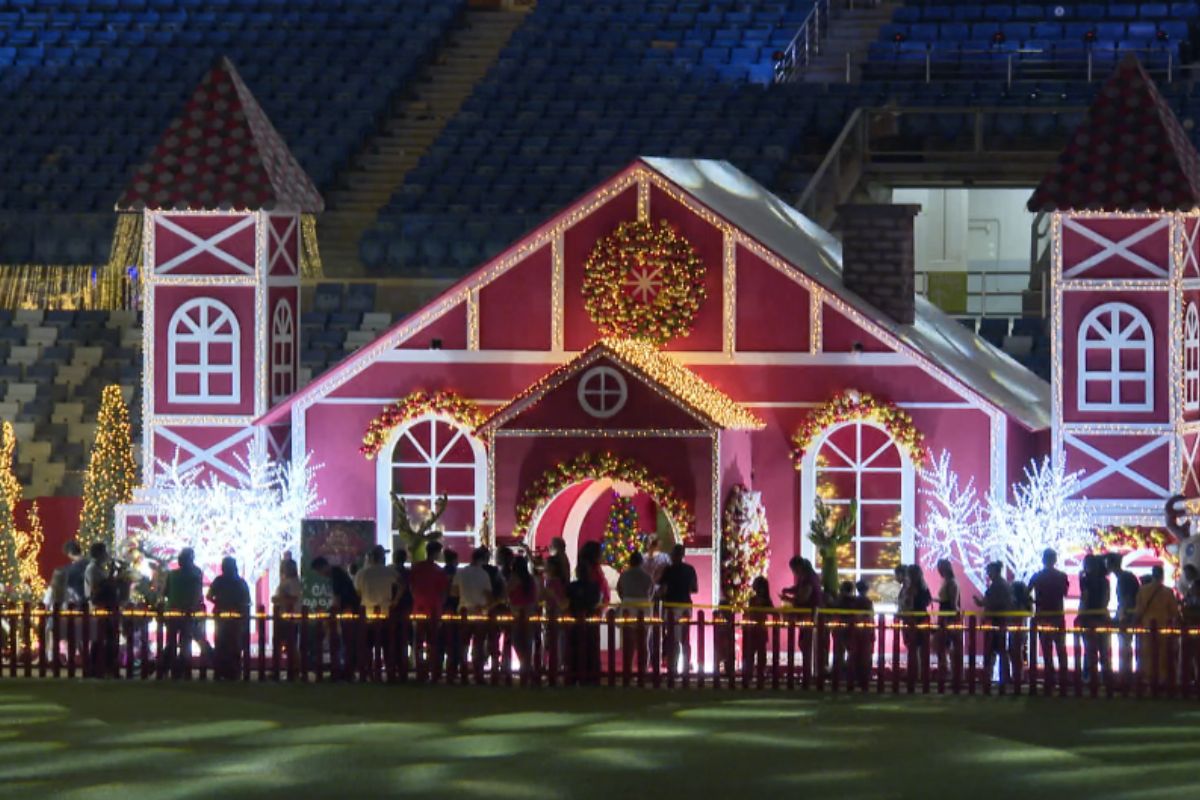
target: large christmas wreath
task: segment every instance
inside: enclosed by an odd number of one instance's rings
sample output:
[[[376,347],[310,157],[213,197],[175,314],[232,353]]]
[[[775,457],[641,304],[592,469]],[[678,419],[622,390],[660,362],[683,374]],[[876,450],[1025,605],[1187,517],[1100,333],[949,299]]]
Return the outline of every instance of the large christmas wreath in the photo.
[[[752,583],[755,578],[766,574],[769,556],[767,520],[760,492],[754,492],[739,484],[733,487],[726,501],[721,549],[721,574],[724,602],[741,609],[747,608],[752,595]]]
[[[429,413],[441,414],[468,428],[474,429],[484,422],[485,416],[475,403],[452,392],[441,391],[430,393],[421,390],[417,390],[383,409],[368,425],[359,451],[368,459],[373,459],[383,447],[394,429],[407,421]]]
[[[605,336],[637,338],[661,344],[688,332],[705,297],[705,267],[689,242],[664,220],[656,226],[648,221],[622,222],[614,232],[600,239],[587,259],[582,290],[587,311]]]
[[[684,540],[691,538],[694,528],[694,518],[686,503],[678,497],[670,483],[664,479],[651,473],[645,466],[634,460],[622,458],[608,452],[597,454],[585,453],[544,472],[524,494],[516,510],[514,536],[521,537],[527,534],[537,512],[562,490],[581,481],[605,478],[630,483],[650,495],[671,522],[678,536]]]
[[[925,460],[927,453],[923,436],[915,427],[910,416],[891,403],[854,390],[847,390],[815,409],[808,415],[792,438],[792,454],[795,467],[799,471],[806,453],[819,436],[831,426],[856,420],[872,422],[884,428],[895,442],[907,453],[914,466],[920,466]]]

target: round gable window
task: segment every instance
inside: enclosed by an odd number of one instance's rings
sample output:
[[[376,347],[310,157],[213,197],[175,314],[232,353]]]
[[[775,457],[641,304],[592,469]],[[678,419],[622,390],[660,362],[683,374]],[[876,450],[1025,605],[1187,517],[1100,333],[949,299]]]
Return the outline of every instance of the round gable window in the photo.
[[[600,419],[610,418],[623,408],[628,398],[628,389],[624,376],[614,368],[606,366],[597,366],[586,371],[580,379],[577,392],[578,400],[582,408],[591,416]]]

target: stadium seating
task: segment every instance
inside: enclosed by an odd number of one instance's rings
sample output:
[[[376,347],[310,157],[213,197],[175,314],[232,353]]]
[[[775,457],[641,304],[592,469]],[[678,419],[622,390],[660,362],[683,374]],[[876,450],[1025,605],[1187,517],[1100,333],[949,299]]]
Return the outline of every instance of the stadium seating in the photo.
[[[802,85],[771,87],[775,52],[784,50],[813,7],[811,0],[620,0],[582,4],[571,0],[541,0],[488,74],[416,169],[409,174],[360,246],[363,264],[378,270],[466,270],[640,154],[729,158],[763,183],[777,186],[785,165],[799,146],[828,142],[841,130],[847,111],[846,97],[823,97]]]
[[[1180,45],[1188,39],[1188,22],[1200,15],[1199,2],[1074,2],[1055,0],[1044,2],[910,2],[896,10],[891,24],[882,27],[877,41],[870,47],[868,75],[885,75],[898,64],[924,66],[927,60],[936,69],[960,66],[976,75],[990,67],[997,75],[1006,74],[1010,61],[1021,67],[1061,64],[1088,64],[1103,75],[1125,52],[1134,51],[1148,67],[1163,69],[1170,63],[1178,64]]]
[[[78,2],[31,0],[0,3],[0,140],[0,208],[6,218],[0,224],[19,235],[0,235],[0,263],[88,263],[104,257],[112,220],[80,229],[68,215],[109,211],[132,170],[146,155],[215,57],[228,54],[317,187],[324,189],[377,126],[398,94],[430,58],[465,6],[465,0],[122,0]],[[39,226],[51,226],[61,236],[41,235],[25,226],[30,212],[39,212]]]

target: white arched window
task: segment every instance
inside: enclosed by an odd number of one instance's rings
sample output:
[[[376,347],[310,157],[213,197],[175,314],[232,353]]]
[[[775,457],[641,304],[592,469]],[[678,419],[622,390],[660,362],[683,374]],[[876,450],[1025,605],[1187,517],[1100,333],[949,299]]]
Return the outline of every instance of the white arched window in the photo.
[[[808,449],[802,467],[802,512],[803,554],[811,559],[817,557],[807,535],[818,496],[838,514],[846,511],[853,500],[858,506],[854,539],[841,555],[839,565],[842,580],[891,581],[895,565],[913,563],[915,552],[914,534],[914,472],[911,462],[885,429],[868,421],[850,421],[827,429]]]
[[[277,303],[273,312],[271,334],[271,398],[274,402],[291,394],[294,389],[293,385],[295,370],[294,322],[291,304],[285,299],[281,298]]]
[[[168,399],[172,402],[213,403],[237,403],[240,399],[240,330],[236,317],[228,306],[212,298],[196,298],[181,305],[173,314],[168,325]]]
[[[1133,306],[1118,302],[1109,302],[1094,308],[1083,320],[1078,333],[1077,405],[1080,411],[1149,411],[1153,409],[1153,335],[1147,318]]]
[[[1194,302],[1188,304],[1185,316],[1184,335],[1184,409],[1190,411],[1200,410],[1200,315]]]
[[[377,458],[377,518],[379,522],[379,540],[386,544],[394,529],[392,498],[397,497],[403,502],[414,523],[431,512],[438,498],[445,493],[448,499],[447,508],[439,522],[446,536],[475,536],[479,531],[485,506],[487,478],[486,453],[482,444],[468,429],[443,416],[427,414],[411,420],[395,429]]]

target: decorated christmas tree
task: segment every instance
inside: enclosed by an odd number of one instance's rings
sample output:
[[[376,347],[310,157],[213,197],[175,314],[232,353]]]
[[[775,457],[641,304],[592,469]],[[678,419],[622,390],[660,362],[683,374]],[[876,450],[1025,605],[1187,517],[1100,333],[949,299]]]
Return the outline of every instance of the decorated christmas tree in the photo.
[[[0,432],[0,597],[7,601],[39,602],[46,587],[39,573],[37,560],[43,541],[43,534],[35,503],[30,509],[28,530],[17,528],[15,512],[22,493],[20,485],[12,470],[16,439],[12,425],[5,421]]]
[[[619,572],[624,570],[632,553],[641,549],[643,545],[643,538],[639,530],[637,511],[631,498],[618,495],[614,492],[613,499],[602,543],[602,550],[605,562]]]
[[[723,535],[721,545],[721,566],[722,588],[725,601],[739,608],[746,608],[752,595],[751,586],[754,579],[766,573],[769,555],[766,515],[760,492],[753,492],[738,484],[731,491],[725,507]]]
[[[136,466],[133,455],[128,411],[118,385],[108,385],[103,392],[97,423],[96,436],[84,482],[84,504],[80,521],[79,540],[85,551],[95,542],[103,541],[112,549],[114,530],[114,510],[116,505],[131,501],[136,478]]]

